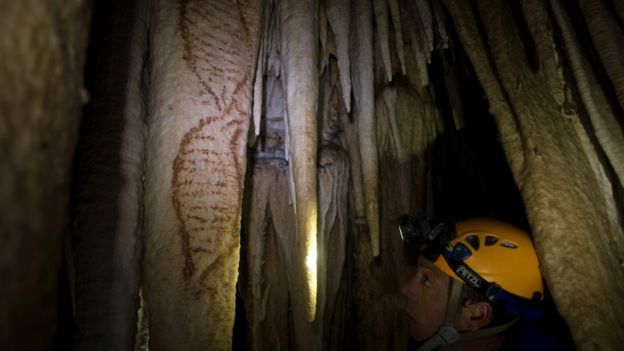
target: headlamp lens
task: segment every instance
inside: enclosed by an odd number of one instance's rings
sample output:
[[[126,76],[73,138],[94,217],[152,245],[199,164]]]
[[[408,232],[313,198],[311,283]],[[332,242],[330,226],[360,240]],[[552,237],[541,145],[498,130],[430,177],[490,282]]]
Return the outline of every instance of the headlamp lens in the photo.
[[[418,215],[404,215],[399,218],[399,233],[403,242],[406,247],[417,247],[426,246],[423,252],[428,259],[432,261],[437,259],[449,241],[456,237],[453,227],[441,222],[433,227],[425,214]]]

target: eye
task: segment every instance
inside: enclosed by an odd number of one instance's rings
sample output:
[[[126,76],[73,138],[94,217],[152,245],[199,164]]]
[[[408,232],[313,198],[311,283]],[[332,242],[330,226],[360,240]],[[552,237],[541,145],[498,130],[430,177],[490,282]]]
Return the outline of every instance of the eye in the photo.
[[[421,284],[428,287],[431,286],[432,283],[427,274],[422,274],[421,280]]]

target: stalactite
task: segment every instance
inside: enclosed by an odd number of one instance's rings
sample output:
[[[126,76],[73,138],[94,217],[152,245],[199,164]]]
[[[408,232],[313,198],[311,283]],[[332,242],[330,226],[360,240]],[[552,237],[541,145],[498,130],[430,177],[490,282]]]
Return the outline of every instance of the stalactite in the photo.
[[[3,2],[0,14],[0,24],[3,33],[0,42],[0,149],[0,241],[0,346],[7,350],[39,350],[72,347],[65,333],[72,327],[61,323],[72,319],[71,305],[62,303],[70,298],[63,292],[67,275],[62,265],[64,240],[70,223],[68,219],[70,180],[82,109],[90,97],[84,86],[84,70],[91,15],[92,2],[78,1],[49,2],[45,1]]]
[[[412,155],[419,157],[426,153],[433,143],[443,132],[443,121],[438,115],[436,105],[428,101],[429,96],[419,96],[414,89],[400,85],[392,87],[384,87],[377,97],[376,109],[377,123],[377,136],[379,155],[380,159],[390,158],[399,162],[407,162]]]
[[[343,144],[346,148],[348,153],[350,166],[351,166],[351,192],[354,198],[353,204],[354,206],[356,221],[362,223],[366,223],[366,211],[363,180],[361,154],[359,144],[358,129],[359,131],[358,120],[350,120],[346,111],[341,111],[340,115],[344,134],[343,136],[344,140]]]
[[[618,18],[620,22],[620,23],[624,22],[624,2],[617,0],[611,0],[611,4],[613,7]]]
[[[462,102],[462,88],[459,86],[456,62],[448,62],[451,60],[447,56],[441,55],[442,67],[444,78],[444,86],[446,90],[453,118],[454,126],[457,131],[464,127],[464,106]]]
[[[486,44],[481,42],[477,23],[475,18],[471,16],[461,16],[465,12],[471,14],[471,8],[466,4],[453,4],[448,0],[444,0],[445,4],[451,14],[457,32],[485,92],[490,105],[490,113],[496,117],[496,123],[501,135],[501,143],[504,149],[513,174],[520,174],[525,167],[524,147],[514,116],[506,100],[504,92],[496,79],[495,67],[491,67]],[[521,189],[523,185],[523,179],[515,179]]]
[[[319,1],[318,20],[318,34],[320,46],[319,51],[319,67],[318,71],[321,75],[325,70],[329,62],[330,51],[328,42],[329,40],[329,25],[326,13],[325,5],[324,1]]]
[[[389,37],[388,14],[386,0],[373,0],[374,15],[376,26],[375,37],[380,48],[383,66],[385,68],[386,78],[388,82],[392,81],[392,77],[393,73],[392,69],[390,52]]]
[[[275,184],[270,194],[271,222],[278,252],[272,254],[280,256],[272,259],[279,261],[273,266],[274,271],[265,271],[265,279],[271,279],[276,283],[273,289],[275,294],[280,294],[279,288],[289,293],[269,297],[269,303],[277,308],[283,306],[289,306],[286,321],[289,330],[283,347],[304,351],[321,349],[320,344],[321,340],[314,328],[314,324],[309,322],[305,312],[307,300],[305,295],[300,291],[307,288],[306,283],[301,278],[304,274],[305,266],[301,265],[301,252],[299,239],[292,234],[296,231],[297,219],[292,207],[288,202],[288,186],[290,177],[287,172],[274,170],[276,177]],[[274,345],[266,349],[274,350],[279,348]]]
[[[282,60],[280,55],[281,37],[280,23],[277,6],[270,7],[271,9],[270,13],[266,14],[269,18],[268,36],[265,40],[267,41],[267,63],[266,74],[280,77],[282,73]]]
[[[590,163],[592,169],[601,189],[601,192],[605,201],[605,206],[608,216],[606,219],[615,228],[617,237],[624,237],[624,229],[620,225],[622,219],[615,202],[615,196],[612,181],[609,177],[595,150],[595,146],[590,139],[587,131],[580,121],[576,105],[573,101],[565,101],[566,108],[563,109],[562,113],[570,122],[573,126],[579,138],[582,148]],[[566,95],[568,100],[572,99],[569,87]]]
[[[611,10],[605,0],[581,0],[579,3],[589,30],[594,45],[601,59],[603,66],[607,73],[615,90],[621,108],[624,109],[624,66],[621,61],[624,56],[624,36],[622,24],[618,22]],[[620,154],[620,161],[624,154]],[[620,172],[620,176],[624,175]]]
[[[432,1],[432,8],[433,12],[435,27],[435,32],[437,35],[437,43],[436,48],[440,49],[444,49],[449,48],[449,41],[448,34],[446,26],[446,16],[444,12],[444,6],[442,1]]]
[[[419,31],[418,25],[415,23],[416,21],[405,20],[404,23],[406,23],[405,28],[408,34],[412,56],[416,64],[414,66],[416,73],[412,79],[415,79],[417,86],[423,88],[429,85],[429,80],[427,64],[427,58],[423,46],[421,36],[418,31]]]
[[[305,297],[305,312],[309,321],[314,319],[316,304],[316,261],[317,205],[316,184],[317,128],[318,68],[317,64],[318,52],[318,21],[317,17],[318,5],[316,0],[303,1],[285,0],[280,2],[281,53],[286,95],[286,115],[290,162],[295,189],[294,204],[297,217],[297,235],[301,252],[301,264],[306,265],[305,274],[301,278],[306,280],[306,288],[301,292]]]
[[[385,87],[376,95],[376,129],[380,167],[380,232],[384,234],[380,238],[383,248],[379,262],[370,264],[371,255],[368,251],[368,242],[354,225],[356,250],[355,259],[355,293],[359,335],[358,339],[363,350],[394,349],[404,348],[405,330],[399,287],[410,273],[412,268],[403,255],[395,255],[403,250],[402,243],[396,232],[396,219],[403,213],[425,211],[427,206],[427,189],[431,187],[431,182],[427,178],[428,159],[427,154],[431,149],[431,145],[438,136],[439,125],[443,121],[434,113],[435,105],[431,104],[425,90],[421,91],[423,95],[418,95],[417,90],[411,82],[397,79],[393,87]],[[404,159],[398,159],[394,143],[394,135],[384,97],[387,89],[391,89],[396,97],[390,102],[395,110],[395,117],[399,135],[405,154]],[[408,72],[412,72],[414,62],[410,57],[407,61]]]
[[[289,300],[293,310],[299,309],[302,302],[300,291],[303,287],[299,278],[301,270],[297,263],[300,259],[296,238],[289,234],[293,229],[295,221],[293,212],[287,201],[287,190],[286,163],[267,153],[257,154],[249,214],[245,223],[248,253],[247,275],[256,288],[247,287],[246,307],[252,329],[253,348],[257,350],[272,350],[284,345],[293,345],[300,350],[328,349],[332,344],[328,340],[333,334],[333,328],[344,327],[345,320],[333,320],[335,314],[346,307],[338,303],[339,290],[344,288],[345,281],[342,274],[346,257],[346,237],[347,219],[346,215],[349,178],[349,164],[343,151],[339,151],[340,115],[345,110],[340,97],[341,90],[336,62],[332,59],[322,79],[319,99],[323,144],[318,172],[319,181],[318,282],[317,309],[315,321],[310,323],[295,312],[291,330],[278,331],[277,327],[289,321],[278,306],[283,305],[288,309]],[[287,284],[286,295],[276,291],[275,286],[279,289],[280,279],[283,284]],[[271,240],[275,241],[276,248],[271,252]],[[281,267],[287,267],[282,274],[276,271]],[[271,99],[281,99],[281,95],[272,95]],[[268,207],[265,203],[267,196],[270,200]],[[279,114],[277,110],[269,115]],[[259,298],[264,302],[258,303]]]
[[[395,46],[397,54],[401,67],[401,71],[403,75],[406,75],[405,53],[403,37],[403,31],[401,21],[401,13],[398,0],[389,0],[388,2],[390,9],[393,25],[395,37]]]
[[[265,124],[269,124],[271,119],[272,120],[280,118],[283,119],[284,115],[284,94],[280,80],[275,75],[268,75],[266,79],[263,101]],[[264,136],[265,138],[270,137],[268,130],[263,130]],[[268,145],[264,146],[268,148]]]
[[[619,217],[614,199],[613,188],[611,182],[607,176],[603,166],[599,160],[585,129],[580,121],[577,106],[569,86],[567,86],[561,65],[561,55],[552,35],[552,30],[548,15],[547,4],[541,1],[532,0],[522,2],[523,13],[535,42],[538,57],[540,61],[540,69],[543,73],[549,86],[551,94],[561,109],[561,114],[571,121],[578,136],[584,151],[591,163],[591,167],[603,190],[605,206],[609,212],[609,222],[614,223],[619,223]]]
[[[392,62],[390,58],[390,44],[389,40],[390,30],[388,26],[388,10],[386,0],[373,0],[373,5],[375,17],[376,31],[375,30],[378,45],[381,50],[381,58],[386,74],[386,78],[388,82],[392,81]]]
[[[261,125],[261,119],[263,107],[263,101],[265,80],[264,78],[267,68],[267,54],[270,44],[270,25],[272,9],[269,0],[264,1],[264,6],[262,14],[262,22],[258,56],[254,79],[253,98],[253,115],[254,137],[249,139],[249,144],[254,145],[256,138],[260,135]]]
[[[618,266],[622,256],[621,243],[612,235],[618,231],[602,218],[609,218],[600,187],[574,128],[560,113],[558,105],[549,92],[549,86],[542,75],[531,71],[521,46],[512,44],[522,40],[513,22],[511,11],[502,2],[482,0],[476,2],[489,43],[487,49],[481,42],[474,15],[466,2],[445,1],[465,48],[486,93],[500,132],[502,142],[514,176],[522,195],[545,278],[559,310],[569,323],[578,348],[615,348],[624,342],[619,332],[624,326],[622,307],[609,302],[624,300],[623,272],[612,268]],[[585,277],[582,283],[574,281],[579,274]],[[586,270],[588,265],[595,267],[590,271]],[[507,98],[500,96],[504,89]]]
[[[431,53],[434,47],[433,16],[428,0],[416,0],[414,3],[415,6],[412,10],[412,14],[419,20],[415,22],[420,23],[420,29],[421,43],[428,62],[431,62]]]
[[[354,4],[353,29],[354,40],[352,42],[352,60],[355,73],[353,77],[353,85],[355,100],[355,117],[358,121],[360,150],[361,154],[367,217],[371,241],[372,256],[378,256],[380,252],[379,238],[378,189],[378,160],[375,136],[374,106],[373,53],[372,12],[369,3],[365,0],[356,0]]]
[[[546,3],[541,0],[529,0],[521,2],[523,13],[532,36],[534,38],[540,70],[545,77],[551,94],[559,106],[563,108],[565,100],[565,94],[564,92],[565,82],[557,56],[559,53],[553,38],[546,7]]]
[[[253,92],[253,102],[252,113],[254,132],[254,138],[250,138],[249,142],[250,146],[254,144],[257,137],[259,136],[261,127],[260,124],[262,112],[262,101],[264,82],[263,72],[265,69],[265,65],[263,45],[261,45],[261,49],[259,55],[258,62],[255,73],[255,78]]]
[[[337,48],[337,56],[340,75],[340,79],[343,101],[348,114],[351,108],[351,79],[349,51],[350,9],[348,0],[327,0],[326,9],[327,18],[334,34]]]
[[[148,125],[145,202],[145,254],[143,262],[144,286],[150,314],[150,349],[202,349],[223,350],[232,348],[231,332],[234,324],[240,245],[240,226],[247,153],[247,139],[252,111],[253,77],[256,66],[260,29],[261,1],[253,1],[237,4],[214,1],[187,1],[179,4],[164,0],[151,2],[150,38],[151,56],[154,60],[150,70],[150,99]]]
[[[624,186],[624,134],[621,126],[617,121],[610,108],[604,94],[591,70],[590,66],[577,41],[569,19],[563,10],[558,0],[551,0],[551,6],[565,43],[566,52],[579,93],[594,128],[594,132],[613,167],[619,179],[620,185]]]
[[[407,157],[403,146],[401,140],[399,129],[399,125],[397,121],[396,110],[397,94],[396,90],[390,87],[388,87],[383,90],[382,94],[385,105],[391,125],[394,142],[395,147],[398,160],[403,161]]]
[[[72,235],[74,244],[73,255],[77,290],[75,304],[76,350],[89,350],[100,347],[104,339],[112,349],[128,349],[134,344],[137,322],[137,316],[143,231],[142,204],[144,193],[143,175],[145,162],[146,117],[147,111],[142,79],[148,45],[148,1],[138,1],[134,6],[118,3],[113,4],[114,23],[101,43],[98,72],[90,89],[94,97],[85,114],[76,165]]]

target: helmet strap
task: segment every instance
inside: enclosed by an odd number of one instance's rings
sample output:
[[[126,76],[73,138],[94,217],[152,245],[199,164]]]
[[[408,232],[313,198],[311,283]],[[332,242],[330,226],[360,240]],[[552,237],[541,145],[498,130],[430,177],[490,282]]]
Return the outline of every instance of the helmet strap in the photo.
[[[451,279],[452,283],[451,290],[448,301],[445,317],[445,321],[436,334],[429,339],[418,348],[417,351],[428,351],[433,350],[439,347],[455,343],[460,340],[460,334],[454,326],[453,326],[459,304],[462,286],[462,284],[454,279]]]
[[[456,317],[460,301],[462,284],[455,279],[451,279],[452,284],[445,316],[445,321],[436,334],[429,339],[418,348],[417,351],[428,351],[433,350],[439,347],[448,345],[463,341],[472,340],[498,334],[512,326],[519,318],[514,319],[509,322],[494,327],[486,328],[471,332],[460,333],[453,325]]]

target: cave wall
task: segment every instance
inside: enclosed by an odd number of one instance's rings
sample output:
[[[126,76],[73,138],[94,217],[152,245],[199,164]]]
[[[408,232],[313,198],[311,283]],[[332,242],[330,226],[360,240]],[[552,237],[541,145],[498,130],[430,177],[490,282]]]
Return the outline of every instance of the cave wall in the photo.
[[[558,28],[565,33],[565,21],[561,2],[526,2],[516,7],[494,1],[482,1],[471,7],[467,4],[447,3],[461,38],[487,94],[491,112],[495,116],[510,166],[522,195],[540,259],[544,276],[561,313],[571,327],[577,346],[582,349],[615,348],[622,343],[621,335],[614,331],[622,327],[620,303],[612,305],[607,301],[623,301],[621,260],[622,252],[622,228],[619,216],[609,215],[614,209],[614,189],[621,188],[617,168],[618,158],[609,157],[605,148],[622,144],[621,126],[616,123],[611,127],[615,135],[589,146],[588,134],[599,134],[603,123],[615,122],[612,110],[598,114],[590,126],[581,126],[582,101],[576,101],[573,96],[586,94],[576,71],[574,80],[569,80],[570,73],[560,60],[566,56],[573,72],[580,68],[573,65],[573,55],[586,55],[574,50],[575,42],[565,42],[567,55],[562,55],[553,39]],[[613,167],[615,177],[607,178],[603,167]],[[592,70],[587,66],[582,68],[582,75],[593,76]],[[487,33],[488,47],[479,34],[479,28]],[[603,152],[608,156],[600,163],[596,158]],[[595,85],[592,94],[601,95],[601,90]],[[557,21],[549,22],[549,10]],[[515,21],[517,26],[509,26],[509,21]],[[510,46],[510,42],[524,44]]]
[[[425,212],[433,216],[493,215],[531,226],[546,281],[579,349],[615,348],[622,343],[624,284],[622,265],[622,161],[624,154],[621,70],[616,62],[622,49],[622,9],[618,1],[467,1],[396,0],[246,1],[233,8],[188,0],[175,3],[143,1],[98,5],[95,22],[106,28],[91,33],[100,43],[91,47],[87,78],[91,101],[84,113],[74,176],[70,269],[61,268],[62,245],[68,217],[67,195],[80,106],[88,96],[81,88],[89,12],[83,4],[38,8],[22,22],[15,20],[35,2],[25,2],[5,13],[13,37],[2,42],[9,59],[2,72],[2,128],[0,134],[4,155],[1,200],[11,210],[2,214],[1,229],[7,228],[7,243],[2,254],[3,300],[19,303],[1,305],[2,345],[21,345],[20,330],[34,325],[42,345],[53,345],[55,334],[71,333],[43,325],[74,326],[76,348],[145,348],[197,347],[231,349],[231,328],[254,349],[403,349],[406,337],[398,289],[413,269],[396,232],[396,218],[406,212]],[[507,198],[490,196],[494,188],[460,158],[473,144],[461,142],[468,133],[486,133],[493,120],[497,129],[487,132],[494,148],[498,136],[514,183]],[[58,290],[68,275],[73,280],[74,322],[59,321]],[[444,172],[467,172],[459,184]],[[32,319],[32,310],[45,311],[40,321]],[[509,177],[505,163],[494,173]],[[236,293],[240,309],[234,326]],[[17,122],[27,115],[27,129]]]
[[[33,1],[3,2],[0,14],[0,28],[3,34],[0,44],[0,150],[0,263],[0,348],[7,350],[34,350],[71,347],[71,342],[65,335],[71,332],[71,304],[64,257],[64,246],[67,236],[71,166],[76,144],[82,105],[88,101],[89,95],[83,87],[83,73],[91,7],[86,1],[67,1],[63,2],[31,0]]]

